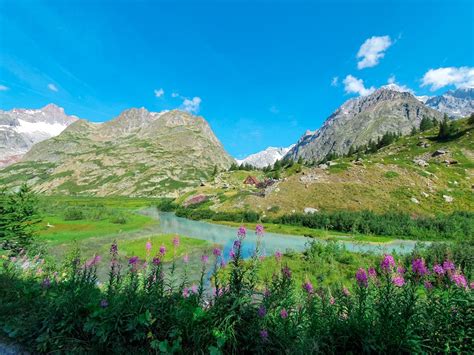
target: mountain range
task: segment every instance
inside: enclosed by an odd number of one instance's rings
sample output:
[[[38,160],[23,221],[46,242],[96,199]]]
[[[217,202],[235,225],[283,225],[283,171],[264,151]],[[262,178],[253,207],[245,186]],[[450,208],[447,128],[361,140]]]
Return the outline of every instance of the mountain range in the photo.
[[[251,155],[241,160],[238,159],[236,160],[239,165],[244,164],[248,164],[258,168],[263,168],[267,166],[272,165],[278,160],[282,159],[289,151],[295,145],[292,145],[288,147],[269,147],[264,150],[257,153]]]
[[[33,185],[37,191],[48,193],[141,196],[156,195],[171,191],[178,191],[206,180],[217,170],[226,170],[234,161],[226,152],[204,119],[179,110],[159,112],[150,112],[143,108],[126,110],[112,120],[99,124],[83,120],[77,120],[57,136],[34,145],[21,161],[0,171],[0,180],[6,185],[17,185],[23,181]]]
[[[4,111],[0,110],[0,167],[5,166],[20,160],[23,155],[36,143],[60,134],[67,126],[79,119],[75,116],[69,116],[65,114],[64,109],[52,104],[50,104],[40,109],[15,109],[8,111]]]
[[[205,119],[179,110],[151,112],[143,108],[126,110],[114,119],[100,124],[66,115],[62,108],[50,104],[39,110],[14,109],[10,111],[0,111],[0,161],[5,165],[22,160],[0,170],[0,184],[13,188],[23,182],[33,184],[36,190],[48,193],[142,196],[179,194],[196,185],[203,184],[219,171],[228,169],[235,160],[228,155]],[[308,131],[292,146],[285,148],[271,147],[236,162],[245,163],[261,168],[272,164],[278,159],[287,158],[319,161],[330,153],[343,154],[356,147],[378,139],[387,132],[409,134],[425,117],[441,121],[448,110],[451,117],[466,116],[470,113],[474,102],[472,89],[461,89],[447,92],[439,97],[421,98],[394,84],[389,84],[368,95],[348,100],[325,121],[322,127],[314,131]]]

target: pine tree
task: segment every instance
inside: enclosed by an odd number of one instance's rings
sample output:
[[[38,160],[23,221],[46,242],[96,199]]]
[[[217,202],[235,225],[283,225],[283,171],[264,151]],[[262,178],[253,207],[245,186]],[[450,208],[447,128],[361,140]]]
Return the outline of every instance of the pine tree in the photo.
[[[473,125],[474,125],[474,113],[471,113],[471,114],[468,120],[468,124]]]
[[[446,117],[445,117],[443,121],[440,123],[438,135],[438,139],[446,139],[450,137],[452,133],[452,127],[450,123]]]
[[[432,120],[427,117],[423,117],[420,124],[420,131],[422,131],[422,132],[430,129],[433,128],[433,124]]]
[[[8,193],[4,190],[0,192],[0,245],[3,249],[10,250],[14,253],[18,253],[22,249],[26,249],[32,244],[36,234],[36,224],[41,221],[38,216],[38,202],[36,196],[26,184],[23,184],[17,193]]]

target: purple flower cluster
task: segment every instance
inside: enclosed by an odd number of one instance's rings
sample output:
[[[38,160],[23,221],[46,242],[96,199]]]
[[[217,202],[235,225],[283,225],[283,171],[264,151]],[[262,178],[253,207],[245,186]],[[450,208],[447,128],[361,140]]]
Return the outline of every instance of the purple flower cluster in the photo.
[[[359,286],[363,287],[367,287],[368,285],[368,277],[366,272],[365,269],[361,268],[360,267],[356,273],[356,280]]]
[[[209,256],[205,255],[202,255],[201,258],[201,262],[204,264],[208,264],[209,260]]]
[[[242,239],[245,238],[246,234],[246,228],[244,226],[240,226],[242,227],[239,227],[237,234],[238,237]]]
[[[256,227],[255,231],[258,237],[259,236],[263,236],[264,234],[264,229],[263,225],[259,224],[257,224]]]
[[[136,265],[138,263],[139,259],[139,257],[138,256],[134,256],[130,258],[129,259],[128,261],[129,265]]]
[[[453,262],[448,260],[447,260],[443,262],[443,267],[444,271],[448,272],[449,271],[453,271],[455,270],[455,266]]]
[[[403,287],[405,283],[405,281],[402,275],[397,274],[392,277],[392,281],[395,286],[399,287]]]
[[[286,309],[284,308],[282,308],[280,312],[280,315],[282,319],[286,319],[288,317],[288,313]]]
[[[282,253],[280,251],[276,251],[275,254],[275,258],[277,262],[280,262],[282,258]]]
[[[289,279],[291,278],[291,273],[292,275],[291,271],[288,266],[286,266],[282,268],[282,274],[284,278]]]
[[[258,310],[258,316],[261,318],[265,317],[266,313],[267,313],[266,309],[264,305],[261,305]]]
[[[173,238],[173,242],[172,240],[173,245],[175,248],[179,247],[180,243],[180,239],[178,235],[175,235]]]
[[[391,271],[391,269],[395,267],[395,261],[392,255],[388,254],[385,254],[384,257],[381,262],[381,268],[385,271]]]
[[[163,245],[161,245],[159,249],[160,254],[163,256],[165,255],[166,251],[166,247]]]
[[[428,269],[426,268],[425,261],[421,258],[417,258],[419,259],[414,259],[412,262],[412,272],[420,276],[424,276],[424,275],[428,274]]]
[[[451,279],[456,285],[457,286],[461,288],[467,288],[467,281],[465,277],[460,272],[456,272],[452,274]]]
[[[220,248],[214,248],[213,250],[213,254],[216,258],[222,255],[220,254],[222,253]]]
[[[303,289],[309,294],[312,294],[314,292],[314,288],[311,282],[310,281],[306,281],[303,285]]]
[[[441,265],[437,264],[436,264],[433,266],[433,270],[435,274],[439,275],[443,275],[445,274],[445,270]]]

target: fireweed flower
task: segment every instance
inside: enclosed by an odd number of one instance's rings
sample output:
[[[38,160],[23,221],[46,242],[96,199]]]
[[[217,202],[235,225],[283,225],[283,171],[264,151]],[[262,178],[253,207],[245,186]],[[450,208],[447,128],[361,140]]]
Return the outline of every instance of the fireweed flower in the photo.
[[[335,298],[332,296],[331,295],[329,302],[332,306],[333,305],[335,304]]]
[[[154,257],[152,261],[153,265],[157,266],[161,263],[161,259],[158,257]]]
[[[389,254],[384,254],[384,257],[381,262],[381,268],[386,271],[390,271],[391,269],[395,267],[395,262],[393,256]]]
[[[456,285],[457,286],[461,288],[467,288],[467,281],[465,277],[458,271],[459,272],[455,272],[451,277],[451,279]]]
[[[291,271],[288,266],[286,266],[282,268],[282,274],[285,278],[290,279],[291,277]]]
[[[401,265],[400,264],[397,268],[397,273],[403,275],[406,271],[406,269]]]
[[[162,246],[160,246],[159,250],[160,254],[164,255],[166,252],[166,248],[163,244]]]
[[[280,262],[282,258],[282,253],[280,251],[276,251],[275,254],[275,258],[277,262]]]
[[[139,260],[138,256],[135,256],[131,257],[128,261],[129,265],[135,265],[138,261]]]
[[[118,247],[116,242],[114,241],[111,245],[110,250],[110,254],[115,255],[118,253]]]
[[[235,253],[234,250],[231,250],[229,253],[229,257],[232,259],[236,258],[235,257]]]
[[[392,281],[394,285],[398,287],[402,287],[405,283],[405,281],[402,275],[396,275],[392,277]]]
[[[439,264],[435,264],[433,267],[433,270],[435,274],[439,275],[443,275],[445,273],[445,269],[440,265]]]
[[[314,288],[311,282],[310,281],[306,281],[303,285],[303,288],[308,294],[312,294],[314,290]]]
[[[258,316],[261,318],[265,317],[266,313],[267,313],[266,309],[264,305],[261,305],[258,310]]]
[[[343,287],[342,291],[345,296],[348,297],[350,296],[350,291],[346,288],[348,287]]]
[[[356,279],[359,286],[363,287],[367,287],[368,285],[368,278],[365,269],[361,268],[360,267],[356,273]]]
[[[183,258],[183,261],[186,265],[189,261],[189,255],[186,253]]]
[[[216,258],[220,256],[221,254],[221,249],[217,248],[214,248],[213,253],[213,254]]]
[[[261,330],[260,332],[260,336],[262,340],[266,341],[268,338],[268,331],[266,330]]]
[[[194,284],[191,286],[191,290],[194,294],[198,293],[198,288],[196,284]]]
[[[427,274],[428,272],[427,267],[426,269],[425,263],[423,259],[419,258],[420,259],[414,259],[412,262],[412,271],[420,276],[423,276]]]
[[[244,226],[240,226],[242,227],[239,227],[237,234],[238,237],[242,239],[245,238],[246,234],[246,228]]]
[[[179,247],[180,241],[180,239],[178,235],[175,235],[172,242],[175,248]]]
[[[152,248],[152,244],[150,240],[149,239],[146,243],[146,250],[148,254],[150,252]]]
[[[100,307],[103,308],[109,307],[108,306],[109,304],[107,300],[106,299],[102,299],[100,302]]]
[[[443,262],[443,269],[446,271],[453,271],[455,270],[455,266],[454,263],[448,260],[447,260]]]
[[[259,224],[257,224],[256,227],[255,231],[258,236],[263,236],[264,234],[264,229],[263,225]]]
[[[281,312],[280,310],[280,315],[282,319],[286,319],[288,317],[288,313],[286,309],[284,308],[282,308]]]
[[[375,278],[377,277],[377,273],[375,269],[372,267],[368,269],[368,274],[371,278]]]
[[[234,248],[236,249],[240,248],[241,244],[240,240],[235,240],[233,244]]]
[[[209,260],[209,257],[206,255],[202,255],[201,260],[203,264],[207,264]]]
[[[183,290],[182,295],[184,298],[188,298],[189,296],[189,290],[186,286]]]
[[[427,290],[431,290],[433,287],[432,283],[430,281],[426,281],[424,282],[424,286]]]

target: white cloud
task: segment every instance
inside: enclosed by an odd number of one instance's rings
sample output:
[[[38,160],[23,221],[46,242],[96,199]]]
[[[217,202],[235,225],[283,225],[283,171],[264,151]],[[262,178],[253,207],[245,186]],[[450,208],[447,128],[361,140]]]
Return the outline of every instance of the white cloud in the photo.
[[[171,97],[175,98],[180,96],[178,93],[174,92],[171,94]]]
[[[470,88],[474,87],[474,67],[443,67],[445,68],[431,69],[427,72],[426,72],[422,79],[422,87],[426,86],[430,86],[430,90],[433,91],[449,85],[453,85],[457,88]]]
[[[161,87],[160,89],[156,90],[158,89],[155,89],[154,92],[155,97],[159,98],[163,96],[165,92],[164,91]]]
[[[384,86],[383,87],[383,88],[387,88],[392,90],[395,91],[404,92],[408,92],[414,95],[415,94],[414,91],[405,85],[402,85],[396,82],[396,78],[395,75],[391,75],[388,79],[388,84]]]
[[[333,78],[331,82],[331,86],[337,87],[339,85],[339,81],[338,83],[339,79],[338,76],[337,76],[333,77]]]
[[[355,77],[351,75],[347,75],[345,79],[343,80],[345,92],[348,93],[356,93],[360,95],[361,96],[366,96],[372,93],[376,89],[373,87],[367,88],[365,87],[362,79],[358,79]]]
[[[0,85],[0,91],[5,91],[9,90],[9,87],[8,87],[4,85]]]
[[[273,107],[272,105],[269,109],[270,112],[274,114],[278,114],[280,112],[278,108],[277,107],[273,105]]]
[[[384,52],[393,44],[389,36],[373,36],[365,41],[361,46],[357,54],[357,58],[361,58],[357,65],[359,69],[376,66],[379,62],[380,59],[384,57],[385,53]]]
[[[197,113],[199,110],[200,105],[201,101],[202,101],[200,97],[194,97],[191,99],[185,98],[182,105],[183,109],[184,110],[190,113]]]
[[[58,88],[53,84],[51,83],[47,85],[48,89],[55,92],[58,92]]]

